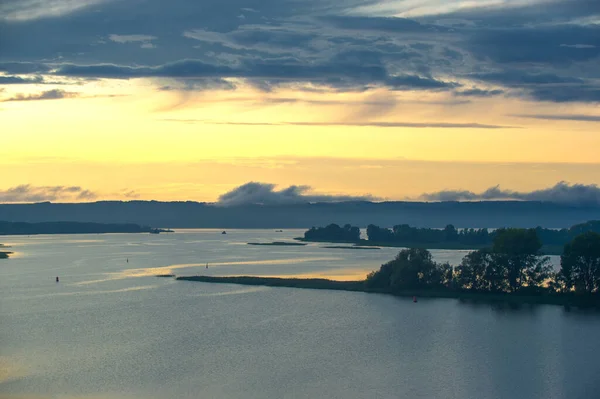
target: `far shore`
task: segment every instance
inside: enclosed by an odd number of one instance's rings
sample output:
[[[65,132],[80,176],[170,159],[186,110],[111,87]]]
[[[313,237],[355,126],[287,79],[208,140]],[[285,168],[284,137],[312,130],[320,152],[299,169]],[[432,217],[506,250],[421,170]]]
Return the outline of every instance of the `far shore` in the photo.
[[[363,248],[374,247],[403,248],[420,248],[430,250],[459,250],[474,251],[484,249],[489,247],[489,245],[469,245],[453,242],[423,243],[401,242],[397,243],[381,242],[375,242],[368,240],[362,239],[358,241],[350,241],[318,240],[306,239],[302,237],[298,237],[294,239],[301,242],[309,242],[331,244],[351,244],[355,247]],[[548,245],[541,248],[541,253],[544,255],[562,255],[563,251],[563,246],[550,246]]]
[[[306,243],[290,242],[285,242],[278,241],[274,242],[266,243],[255,242],[251,242],[247,243],[247,245],[260,246],[304,246],[308,245]]]
[[[596,297],[589,297],[573,294],[542,294],[536,295],[461,291],[457,290],[414,290],[396,291],[368,288],[364,280],[350,281],[339,281],[326,279],[308,278],[282,278],[251,276],[236,276],[228,277],[198,276],[184,276],[176,277],[176,280],[198,282],[280,287],[308,289],[316,289],[346,291],[385,294],[401,297],[445,298],[463,301],[515,305],[557,305],[562,306],[600,309],[600,300]]]

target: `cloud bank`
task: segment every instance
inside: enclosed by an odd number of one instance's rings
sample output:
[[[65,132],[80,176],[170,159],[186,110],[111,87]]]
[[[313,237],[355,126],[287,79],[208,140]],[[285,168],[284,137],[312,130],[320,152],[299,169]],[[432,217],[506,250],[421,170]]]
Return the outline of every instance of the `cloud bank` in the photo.
[[[17,94],[16,96],[1,100],[0,101],[4,102],[27,101],[49,100],[53,100],[78,97],[80,95],[78,93],[70,92],[58,89],[54,89],[52,90],[44,91],[38,94],[32,94],[28,95],[22,94]]]
[[[549,188],[527,192],[521,192],[503,189],[498,186],[491,187],[484,191],[479,193],[466,190],[447,190],[431,193],[423,194],[420,199],[428,201],[467,201],[490,200],[513,200],[549,202],[566,205],[579,206],[600,207],[600,187],[595,184],[586,185],[584,184],[572,184],[562,181]]]
[[[43,186],[19,185],[0,192],[0,203],[26,203],[50,201],[71,201],[92,200],[98,197],[94,192],[78,186]]]
[[[456,92],[456,96],[478,98],[516,95],[533,101],[563,103],[600,103],[600,3],[596,0],[427,1],[420,5],[413,1],[371,0],[205,0],[201,1],[181,0],[145,0],[142,7],[135,1],[94,0],[5,0],[0,3],[0,71],[8,75],[0,76],[0,84],[32,84],[37,75],[87,79],[176,79],[184,88],[197,79],[236,80],[267,90],[286,85],[293,87],[319,85],[342,91],[361,91],[384,86],[393,91]]]
[[[217,204],[224,206],[235,206],[255,204],[266,205],[282,205],[324,202],[367,201],[372,201],[377,199],[369,195],[361,196],[331,195],[320,195],[311,193],[312,188],[309,186],[298,186],[294,185],[276,191],[276,184],[253,182],[249,182],[238,187],[220,196]]]

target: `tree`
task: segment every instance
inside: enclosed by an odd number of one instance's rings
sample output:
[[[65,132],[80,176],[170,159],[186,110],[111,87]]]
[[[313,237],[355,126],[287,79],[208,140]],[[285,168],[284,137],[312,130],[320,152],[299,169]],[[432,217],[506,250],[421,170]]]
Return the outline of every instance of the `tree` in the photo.
[[[576,292],[581,292],[589,294],[600,292],[600,234],[593,232],[588,232],[577,236],[569,243],[565,245],[564,251],[561,257],[561,269],[559,276],[564,285],[567,290],[574,288]]]
[[[455,227],[451,224],[450,224],[445,227],[444,232],[444,237],[446,241],[457,241],[459,237],[458,232]]]
[[[535,229],[512,229],[499,229],[496,233],[492,250],[495,254],[494,259],[496,265],[505,269],[509,290],[514,293],[525,286],[532,288],[534,287],[539,288],[551,276],[551,266],[547,257],[540,257],[538,253],[542,245],[536,233]]]
[[[367,285],[371,287],[395,290],[436,288],[447,284],[451,281],[451,266],[447,265],[440,265],[433,261],[430,252],[424,249],[411,248],[403,250],[391,261],[381,266],[379,271],[369,274],[367,278]]]

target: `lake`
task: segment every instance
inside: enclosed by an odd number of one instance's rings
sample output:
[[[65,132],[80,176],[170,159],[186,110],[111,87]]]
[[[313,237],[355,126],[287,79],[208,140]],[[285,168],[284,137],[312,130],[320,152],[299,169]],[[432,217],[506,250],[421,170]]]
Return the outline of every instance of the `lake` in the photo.
[[[325,244],[310,244],[304,247],[249,246],[245,243],[289,240],[303,233],[299,230],[228,230],[226,236],[215,230],[188,230],[158,235],[126,234],[12,237],[0,237],[0,242],[13,246],[14,258],[0,261],[0,398],[124,398],[482,398],[594,398],[600,388],[600,314],[566,310],[556,306],[540,306],[517,309],[467,304],[451,299],[421,299],[415,304],[409,299],[374,294],[186,282],[153,276],[161,273],[221,275],[313,276],[337,279],[361,278],[395,256],[399,249],[363,250],[324,249]],[[433,250],[435,260],[457,264],[467,251]]]

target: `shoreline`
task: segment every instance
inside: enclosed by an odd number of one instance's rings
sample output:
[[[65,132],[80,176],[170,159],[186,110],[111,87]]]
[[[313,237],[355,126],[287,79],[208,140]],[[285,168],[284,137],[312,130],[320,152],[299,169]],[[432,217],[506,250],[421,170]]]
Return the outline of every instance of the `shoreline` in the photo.
[[[600,296],[588,297],[571,294],[545,294],[535,295],[500,293],[477,292],[446,290],[424,290],[420,289],[396,291],[368,288],[365,284],[365,280],[346,281],[312,278],[285,278],[250,276],[231,276],[227,277],[205,276],[183,276],[175,277],[176,281],[183,281],[246,285],[295,288],[306,289],[316,289],[383,294],[401,297],[412,297],[456,299],[463,302],[516,305],[555,305],[568,307],[592,308],[600,311]]]
[[[404,242],[400,243],[386,242],[375,242],[363,239],[358,241],[314,240],[301,237],[296,237],[295,240],[302,242],[333,244],[351,244],[355,247],[367,248],[372,247],[399,248],[415,248],[431,250],[456,250],[475,251],[487,248],[489,248],[489,245],[468,245],[457,243],[418,243]],[[543,256],[554,255],[562,255],[563,251],[563,247],[553,246],[543,246],[541,252]]]

